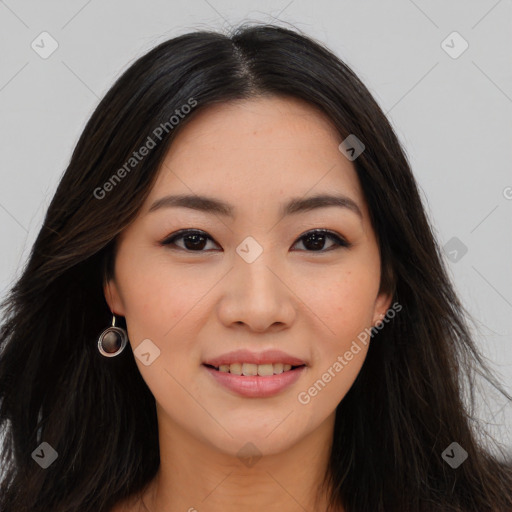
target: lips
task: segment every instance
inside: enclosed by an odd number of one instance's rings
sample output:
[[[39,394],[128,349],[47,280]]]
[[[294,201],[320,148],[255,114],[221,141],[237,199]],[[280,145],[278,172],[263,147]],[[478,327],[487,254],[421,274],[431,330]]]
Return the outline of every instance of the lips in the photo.
[[[261,352],[252,352],[246,349],[230,352],[214,358],[208,359],[203,362],[204,365],[219,369],[221,365],[229,365],[237,363],[242,364],[264,365],[275,364],[291,365],[292,367],[307,366],[307,363],[303,360],[279,350],[268,350]]]
[[[267,398],[283,392],[294,384],[307,370],[308,362],[279,350],[267,350],[260,352],[252,352],[245,349],[227,353],[217,357],[205,360],[202,365],[215,382],[236,395],[248,398]]]
[[[279,394],[292,387],[308,369],[305,365],[277,374],[264,376],[256,375],[249,375],[247,376],[228,373],[213,369],[210,365],[203,365],[205,370],[213,380],[213,382],[237,396],[248,398],[268,398]]]

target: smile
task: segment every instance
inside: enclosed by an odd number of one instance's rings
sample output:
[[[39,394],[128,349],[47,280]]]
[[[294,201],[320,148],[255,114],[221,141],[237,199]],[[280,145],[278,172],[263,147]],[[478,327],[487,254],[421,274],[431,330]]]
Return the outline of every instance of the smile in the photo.
[[[296,366],[281,363],[260,365],[243,363],[234,363],[230,365],[223,365],[223,370],[208,364],[201,365],[208,373],[216,384],[236,395],[248,398],[264,398],[273,396],[282,392],[293,385],[307,369],[306,365]],[[241,373],[233,373],[226,369],[232,367]]]
[[[305,365],[292,366],[291,364],[281,363],[255,364],[251,363],[235,363],[231,364],[224,364],[217,367],[212,365],[205,365],[224,373],[230,373],[235,375],[252,376],[269,376],[281,374],[295,369]]]

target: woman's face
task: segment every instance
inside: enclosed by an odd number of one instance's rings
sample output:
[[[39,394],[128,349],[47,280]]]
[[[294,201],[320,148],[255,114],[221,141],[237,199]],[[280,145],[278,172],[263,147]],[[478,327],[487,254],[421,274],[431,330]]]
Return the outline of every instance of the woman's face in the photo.
[[[139,370],[156,399],[160,425],[233,456],[249,441],[263,454],[277,453],[290,447],[323,426],[332,425],[335,409],[352,385],[364,361],[368,346],[360,335],[377,322],[389,306],[389,296],[379,295],[380,255],[365,201],[352,163],[337,149],[342,140],[324,115],[303,101],[289,98],[268,97],[209,106],[186,125],[173,142],[153,188],[135,221],[120,236],[113,279],[104,290],[113,312],[126,317],[128,334]],[[320,194],[340,197],[337,204],[303,203]],[[171,241],[174,234],[187,229],[198,233],[182,233]],[[181,203],[169,196],[188,196]],[[288,364],[300,367],[286,372]],[[313,230],[330,231],[314,235]],[[247,353],[229,355],[242,349]]]

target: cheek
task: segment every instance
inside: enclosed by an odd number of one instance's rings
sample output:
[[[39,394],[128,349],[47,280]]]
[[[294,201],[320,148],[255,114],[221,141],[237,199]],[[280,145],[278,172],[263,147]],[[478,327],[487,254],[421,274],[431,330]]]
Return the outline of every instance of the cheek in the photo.
[[[378,293],[380,276],[378,272],[373,271],[371,267],[359,265],[346,270],[330,271],[323,281],[323,286],[319,286],[314,295],[310,297],[309,301],[311,308],[323,321],[327,332],[338,342],[345,341],[357,336],[360,332],[371,325],[373,320],[375,301]]]
[[[192,310],[200,295],[201,290],[190,283],[190,274],[169,265],[165,258],[151,256],[150,251],[133,251],[120,252],[116,264],[116,276],[123,304],[131,341],[135,344],[146,338],[154,339],[160,346],[166,335],[170,335],[174,326]],[[207,288],[205,283],[205,292]]]
[[[314,359],[315,363],[310,381],[313,387],[307,392],[309,397],[322,396],[316,402],[315,408],[334,408],[349,390],[360,371],[367,353],[370,341],[370,330],[373,320],[375,300],[379,289],[380,274],[373,261],[362,258],[345,268],[337,271],[329,270],[329,276],[321,279],[315,293],[308,304],[322,321],[321,334],[313,345]]]
[[[159,355],[147,366],[136,356],[135,361],[143,378],[158,402],[163,403],[171,397],[177,397],[183,404],[189,399],[178,382],[183,382],[186,378],[184,361],[194,360],[193,350],[190,340],[194,338],[193,326],[197,324],[196,315],[199,309],[193,307],[211,286],[199,280],[191,282],[190,273],[171,266],[164,258],[156,258],[149,252],[131,250],[120,254],[116,264],[116,277],[123,302],[129,340],[134,353],[143,340],[149,339],[156,347],[149,345],[151,353]]]

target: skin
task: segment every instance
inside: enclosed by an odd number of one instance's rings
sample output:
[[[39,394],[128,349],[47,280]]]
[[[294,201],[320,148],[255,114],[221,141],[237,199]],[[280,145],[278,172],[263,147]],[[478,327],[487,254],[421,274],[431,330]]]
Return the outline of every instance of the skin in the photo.
[[[147,366],[136,357],[136,362],[157,403],[161,461],[160,470],[140,501],[121,502],[114,510],[226,512],[237,510],[296,511],[323,511],[326,507],[325,496],[315,496],[329,457],[336,407],[353,383],[363,363],[369,346],[359,343],[361,349],[308,404],[299,403],[298,394],[308,389],[346,352],[364,329],[376,324],[390,306],[390,296],[380,292],[380,254],[365,201],[353,164],[337,149],[342,139],[324,114],[302,100],[284,97],[263,97],[206,107],[178,134],[169,151],[150,194],[133,223],[119,236],[114,278],[105,285],[105,296],[113,312],[125,317],[131,346],[135,350],[142,340],[149,339],[160,349],[160,356]],[[297,382],[279,394],[268,398],[244,398],[220,386],[202,366],[204,360],[244,347],[256,352],[275,347],[306,361],[308,366]],[[218,198],[233,205],[234,219],[182,207],[170,207],[148,212],[154,201],[170,194],[198,194]],[[322,192],[345,194],[359,206],[361,217],[348,208],[331,206],[282,217],[278,206],[290,198],[309,196]],[[351,248],[339,247],[329,238],[317,248],[301,236],[314,228],[334,231],[351,244]],[[200,248],[182,238],[175,241],[177,248],[158,244],[180,229],[203,230],[209,237]],[[254,238],[264,250],[254,262],[248,264],[235,250],[248,235]],[[249,467],[236,453],[250,441],[262,457]]]

